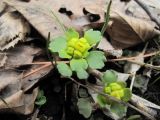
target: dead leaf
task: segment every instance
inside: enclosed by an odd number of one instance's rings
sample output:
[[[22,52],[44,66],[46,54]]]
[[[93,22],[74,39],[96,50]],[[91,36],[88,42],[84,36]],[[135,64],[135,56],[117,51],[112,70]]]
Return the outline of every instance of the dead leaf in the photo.
[[[26,18],[30,24],[34,27],[46,38],[48,37],[48,33],[51,32],[51,36],[54,37],[64,34],[58,23],[53,17],[51,11],[55,11],[54,12],[65,26],[68,27],[73,27],[77,29],[77,30],[81,29],[81,26],[75,25],[73,25],[71,19],[69,18],[65,15],[58,12],[60,8],[65,7],[67,10],[72,11],[72,12],[75,16],[80,17],[84,16],[83,12],[83,8],[86,8],[89,12],[102,15],[101,19],[102,19],[103,22],[103,16],[104,14],[103,9],[105,5],[105,1],[103,0],[98,0],[94,1],[86,0],[77,1],[69,0],[66,2],[65,0],[61,1],[52,0],[42,1],[32,0],[31,2],[27,3],[15,0],[16,1],[4,0],[8,5],[12,6]]]
[[[54,67],[50,64],[51,65],[46,65],[42,66],[38,65],[33,65],[30,69],[29,68],[25,74],[25,76],[23,76],[22,87],[23,91],[26,91],[33,87],[36,83],[38,83],[40,79],[42,79],[47,75],[48,75],[53,68]],[[27,73],[29,73],[35,70],[35,69],[39,69],[40,68],[44,68],[39,70],[39,71],[32,74],[27,75],[29,74]]]
[[[111,21],[108,28],[107,27],[107,32],[108,32],[111,38],[111,42],[114,47],[119,48],[125,48],[133,46],[138,44],[142,42],[144,42],[152,38],[157,35],[160,35],[160,32],[158,31],[151,25],[145,21],[140,19],[135,18],[127,16],[119,12],[112,12],[111,15]]]
[[[33,111],[34,103],[35,100],[38,93],[38,90],[34,90],[33,93],[29,94],[24,93],[21,89],[22,87],[21,82],[22,78],[22,74],[23,73],[12,70],[1,70],[0,73],[0,90],[1,98],[4,99],[7,104],[7,105],[2,101],[0,101],[0,110],[5,109],[9,108],[7,107],[9,106],[14,112],[18,112],[24,114],[29,114]]]
[[[20,41],[24,40],[27,33],[29,33],[29,26],[28,24],[21,15],[15,12],[11,12],[9,13],[5,13],[1,16],[0,17],[0,50],[4,50],[14,46],[16,44]]]
[[[6,62],[5,67],[18,67],[24,65],[31,64],[33,62],[33,58],[36,56],[38,56],[38,53],[42,52],[42,49],[41,49],[37,47],[26,45],[20,44],[22,45],[16,46],[16,47],[11,49],[7,51],[8,55],[7,56],[8,58]]]

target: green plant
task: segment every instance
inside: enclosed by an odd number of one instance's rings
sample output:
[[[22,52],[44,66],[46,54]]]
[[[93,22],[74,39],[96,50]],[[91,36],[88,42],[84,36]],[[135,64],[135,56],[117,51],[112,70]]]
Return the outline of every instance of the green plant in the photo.
[[[44,95],[44,91],[43,90],[39,90],[35,103],[37,105],[40,107],[46,103],[46,97]]]
[[[126,82],[120,81],[118,81],[117,73],[112,70],[107,70],[103,75],[102,80],[104,84],[103,91],[104,93],[109,95],[119,100],[121,100],[125,102],[128,102],[131,98],[132,94],[130,89],[128,88],[127,87]],[[99,106],[103,108],[107,106],[112,112],[117,114],[117,115],[121,116],[126,113],[126,106],[125,106],[121,104],[106,98],[106,97],[100,94],[99,93],[97,97],[97,101],[99,105]],[[118,107],[115,107],[116,106]],[[120,110],[117,110],[118,109]]]
[[[87,79],[89,75],[88,70],[101,69],[104,67],[106,59],[104,52],[96,49],[105,31],[109,21],[109,15],[111,3],[111,0],[110,2],[107,9],[107,13],[104,26],[102,28],[101,32],[96,30],[90,29],[86,31],[85,31],[83,36],[80,36],[78,32],[75,30],[71,28],[66,29],[62,24],[63,23],[59,22],[63,29],[65,35],[54,38],[50,41],[48,48],[53,54],[54,55],[58,55],[59,58],[65,62],[55,62],[56,65],[58,70],[61,75],[67,78],[69,78],[76,83],[83,86],[84,87],[88,88],[86,84],[86,86],[73,79],[71,76],[72,76],[73,72],[76,72],[78,78],[81,79]],[[126,88],[126,84],[127,83],[118,81],[118,77],[115,71],[111,70],[109,70],[104,73],[102,78],[101,80],[104,85],[103,88],[102,93],[106,94],[110,96],[114,97],[120,101],[126,102],[130,100],[131,98],[131,92],[129,88]],[[96,100],[97,98],[97,102],[101,108],[105,108],[109,109],[112,113],[114,113],[119,116],[123,116],[126,113],[127,107],[122,104],[106,98],[107,97],[101,94],[98,94]],[[92,104],[90,97],[86,97],[88,98],[79,98],[77,104],[79,111],[80,114],[87,118],[91,115],[93,107]],[[57,19],[58,19],[55,15],[53,16]]]
[[[58,63],[57,66],[59,72],[65,77],[70,77],[72,76],[72,72],[76,72],[79,79],[87,79],[88,77],[87,69],[89,68],[98,69],[102,69],[100,68],[104,67],[104,63],[106,60],[105,55],[104,57],[104,52],[95,50],[92,48],[98,43],[99,43],[102,38],[101,32],[91,29],[87,31],[84,32],[84,36],[82,37],[80,37],[78,32],[73,29],[69,28],[71,29],[66,30],[65,34],[66,35],[55,38],[50,42],[49,46],[49,50],[53,53],[58,53],[59,57],[62,59],[67,59],[69,60],[69,64],[65,63]]]

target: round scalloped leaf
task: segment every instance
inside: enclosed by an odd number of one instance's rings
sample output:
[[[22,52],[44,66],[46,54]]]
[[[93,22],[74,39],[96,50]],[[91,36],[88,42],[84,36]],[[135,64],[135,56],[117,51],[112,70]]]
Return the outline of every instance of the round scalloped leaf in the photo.
[[[61,36],[60,37],[54,38],[49,44],[49,50],[54,53],[55,52],[59,52],[63,49],[66,48],[67,43],[65,38]]]
[[[89,75],[86,71],[87,70],[81,69],[83,70],[76,71],[77,75],[78,78],[81,79],[87,79]]]
[[[125,116],[127,111],[127,107],[122,104],[114,102],[112,103],[110,108],[111,112],[116,113],[114,114],[118,115],[119,118],[121,118]]]
[[[46,102],[47,101],[45,96],[41,96],[40,98],[36,100],[35,104],[39,106],[41,106],[45,104]]]
[[[77,75],[78,78],[81,79],[87,79],[88,77],[88,72],[87,74],[86,70],[88,67],[87,61],[84,59],[72,59],[70,62],[70,66],[72,70],[72,71],[76,71]]]
[[[79,38],[79,33],[73,29],[71,28],[69,28],[66,32],[65,34],[67,38],[67,40],[71,40],[73,38]]]
[[[96,69],[100,69],[104,67],[105,66],[104,62],[106,61],[106,57],[104,56],[104,52],[100,51],[92,51],[90,52],[89,53],[89,54],[86,59],[90,68]]]
[[[88,42],[91,46],[96,44],[96,43],[100,42],[100,41],[102,38],[101,32],[100,31],[96,31],[96,30],[91,29],[87,31],[86,31],[84,35],[84,37]]]
[[[79,100],[78,98],[78,103],[77,104],[79,111],[79,113],[83,115],[85,118],[89,118],[92,112],[92,106],[89,100],[88,99],[80,98]]]
[[[62,49],[59,53],[59,57],[62,58],[66,58],[71,59],[73,57],[69,55],[68,55],[65,49]]]
[[[122,98],[123,101],[127,102],[131,99],[132,95],[132,93],[130,89],[129,88],[125,88],[123,89],[124,93],[124,96]]]
[[[60,74],[65,77],[71,77],[72,75],[72,71],[70,67],[65,63],[58,63],[57,66],[57,68]]]
[[[106,96],[103,96],[99,94],[97,96],[97,102],[101,108],[104,108],[106,106],[107,102],[107,101],[105,97]]]
[[[111,83],[116,82],[118,77],[115,71],[111,70],[107,70],[103,75],[102,80],[105,84],[107,84]]]

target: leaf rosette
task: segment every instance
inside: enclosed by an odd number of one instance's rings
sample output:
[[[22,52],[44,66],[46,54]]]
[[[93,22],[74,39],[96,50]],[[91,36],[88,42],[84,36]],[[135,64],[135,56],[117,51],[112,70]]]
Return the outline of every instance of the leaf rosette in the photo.
[[[103,52],[101,51],[92,50],[93,47],[99,43],[102,38],[101,32],[91,29],[85,32],[83,37],[79,37],[79,33],[73,29],[68,29],[65,34],[65,36],[61,36],[53,39],[50,43],[49,46],[49,50],[53,53],[58,53],[60,58],[65,59],[69,59],[70,63],[68,67],[67,63],[66,65],[64,65],[65,63],[58,65],[58,69],[61,74],[66,77],[70,77],[72,75],[71,72],[65,72],[66,70],[70,71],[74,71],[76,72],[79,79],[85,79],[89,76],[86,70],[88,69],[88,67],[96,69],[102,69],[100,68],[104,67],[104,63],[106,60],[106,59]]]

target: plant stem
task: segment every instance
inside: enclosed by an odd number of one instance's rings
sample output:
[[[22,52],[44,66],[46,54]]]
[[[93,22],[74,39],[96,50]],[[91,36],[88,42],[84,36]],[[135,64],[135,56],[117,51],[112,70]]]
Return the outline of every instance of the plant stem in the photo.
[[[60,20],[54,12],[54,11],[51,10],[51,12],[53,16],[54,19],[58,22],[60,26],[64,33],[65,31],[66,33],[66,29],[62,22]]]
[[[112,2],[112,0],[110,0],[110,1],[107,7],[107,12],[105,17],[105,21],[103,26],[101,30],[101,34],[103,37],[104,32],[105,32],[109,22],[110,16],[110,10]],[[93,49],[95,50],[98,46],[100,42],[98,42],[94,47]]]
[[[105,22],[101,30],[101,34],[103,35],[108,25],[110,17],[110,10],[112,2],[112,0],[110,0],[110,1],[107,8],[107,13],[105,18]]]

